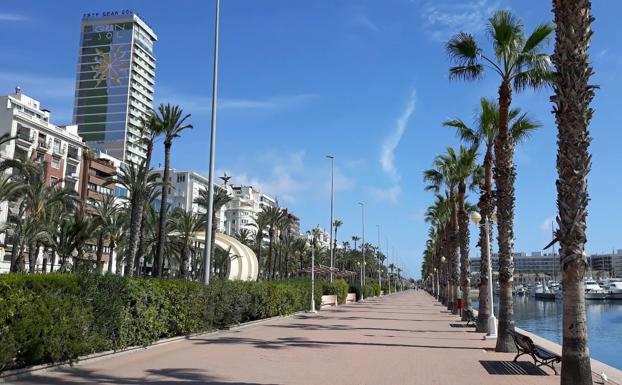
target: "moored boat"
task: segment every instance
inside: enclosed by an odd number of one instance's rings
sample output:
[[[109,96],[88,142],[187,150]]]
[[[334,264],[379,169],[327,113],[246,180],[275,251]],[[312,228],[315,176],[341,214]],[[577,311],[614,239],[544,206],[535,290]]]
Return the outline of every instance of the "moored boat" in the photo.
[[[585,299],[596,300],[602,300],[606,299],[609,293],[598,284],[595,280],[591,279],[587,279],[584,281],[585,289]]]

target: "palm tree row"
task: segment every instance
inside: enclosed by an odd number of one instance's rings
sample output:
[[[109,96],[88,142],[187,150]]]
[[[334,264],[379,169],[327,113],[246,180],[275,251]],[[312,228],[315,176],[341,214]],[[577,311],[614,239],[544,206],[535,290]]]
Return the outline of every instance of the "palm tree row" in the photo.
[[[513,92],[552,86],[556,94],[551,99],[555,104],[554,112],[559,129],[557,166],[559,177],[557,183],[559,216],[555,242],[559,240],[564,296],[564,327],[562,373],[562,384],[571,383],[592,384],[588,350],[583,292],[583,279],[587,264],[584,251],[587,208],[587,177],[591,159],[587,150],[590,140],[587,128],[593,112],[589,107],[595,88],[588,83],[592,72],[587,51],[591,33],[590,0],[552,0],[556,24],[543,23],[526,36],[522,22],[508,11],[496,11],[488,21],[487,30],[492,46],[490,52],[483,49],[471,34],[462,32],[451,38],[445,47],[454,65],[450,70],[450,79],[474,80],[492,72],[498,79],[497,100],[482,98],[475,125],[470,127],[460,119],[448,120],[443,125],[455,128],[463,144],[459,150],[448,149],[446,154],[437,156],[433,168],[424,172],[425,188],[436,192],[435,203],[426,211],[426,219],[430,224],[429,236],[424,253],[423,277],[436,277],[442,286],[437,289],[442,301],[452,307],[457,295],[458,282],[463,290],[462,297],[468,302],[469,279],[468,274],[468,206],[464,198],[468,189],[479,190],[478,209],[484,219],[479,228],[479,244],[482,257],[491,250],[485,225],[496,212],[499,261],[500,298],[497,351],[508,352],[515,350],[509,331],[514,329],[512,293],[515,189],[516,172],[513,160],[515,147],[541,125],[511,105]],[[481,258],[478,331],[487,331],[486,320],[491,311],[486,292],[489,265]],[[551,57],[543,50],[555,30],[556,34],[555,54]],[[458,251],[461,257],[460,281],[457,267]],[[484,154],[480,165],[477,161],[478,150]]]

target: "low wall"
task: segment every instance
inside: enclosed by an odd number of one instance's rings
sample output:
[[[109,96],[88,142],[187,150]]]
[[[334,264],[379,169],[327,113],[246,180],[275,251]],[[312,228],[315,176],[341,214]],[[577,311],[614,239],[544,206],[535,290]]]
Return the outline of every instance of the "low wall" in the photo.
[[[355,303],[356,301],[356,293],[348,293],[346,297],[346,299],[345,303]]]
[[[337,302],[337,296],[335,295],[323,295],[321,298],[321,304],[320,309],[328,308],[329,307],[336,307],[338,303]]]

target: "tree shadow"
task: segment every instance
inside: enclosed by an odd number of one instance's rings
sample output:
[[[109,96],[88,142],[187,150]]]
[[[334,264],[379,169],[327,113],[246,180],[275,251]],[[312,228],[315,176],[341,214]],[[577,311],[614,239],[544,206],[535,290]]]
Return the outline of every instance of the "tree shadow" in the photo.
[[[195,339],[195,344],[217,345],[220,344],[247,344],[262,349],[277,349],[300,348],[325,348],[333,346],[360,346],[383,347],[423,348],[438,349],[476,350],[481,351],[482,347],[448,346],[422,345],[418,344],[403,344],[399,343],[395,344],[372,342],[338,341],[316,341],[305,338],[297,337],[284,337],[273,340],[263,340],[251,338],[225,337],[210,339]]]
[[[185,368],[174,368],[152,369],[146,370],[143,377],[122,377],[83,368],[72,367],[68,368],[60,368],[41,374],[35,374],[20,376],[18,379],[6,381],[11,384],[44,384],[55,385],[95,383],[100,384],[127,385],[137,385],[146,383],[160,385],[208,384],[219,385],[261,385],[258,383],[253,383],[230,381],[219,377],[207,375],[205,369]]]

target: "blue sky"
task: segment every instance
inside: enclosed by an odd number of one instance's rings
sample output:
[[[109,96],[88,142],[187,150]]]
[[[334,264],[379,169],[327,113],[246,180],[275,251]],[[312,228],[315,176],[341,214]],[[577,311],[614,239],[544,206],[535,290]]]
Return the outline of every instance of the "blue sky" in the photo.
[[[552,17],[548,1],[469,0],[458,2],[447,0],[328,1],[276,0],[254,1],[222,0],[217,169],[233,175],[233,182],[257,185],[301,217],[303,229],[329,225],[329,153],[336,157],[336,216],[345,222],[338,235],[342,239],[361,233],[360,200],[366,203],[366,238],[377,243],[377,225],[381,226],[381,247],[391,249],[410,274],[418,275],[427,228],[422,215],[434,197],[423,190],[422,171],[431,166],[433,156],[458,143],[453,133],[439,124],[446,118],[460,117],[470,122],[480,97],[496,96],[497,81],[492,75],[474,83],[448,81],[449,64],[442,43],[459,30],[471,31],[486,45],[482,27],[489,14],[498,8],[512,9],[525,23],[527,30]],[[0,6],[0,34],[3,38],[0,59],[0,93],[7,94],[19,83],[25,93],[42,101],[57,124],[70,123],[81,14],[86,12],[131,9],[142,15],[158,34],[156,100],[179,104],[190,114],[195,128],[173,144],[173,167],[207,173],[213,38],[213,1],[72,1],[54,2],[35,0],[26,2],[3,2]],[[622,194],[620,147],[622,139],[618,116],[622,53],[616,32],[622,2],[595,2],[593,12],[596,17],[591,55],[596,73],[592,82],[601,86],[593,104],[596,111],[591,125],[593,166],[589,179],[588,253],[622,248],[617,221],[622,215],[618,197]],[[556,212],[555,127],[549,100],[550,90],[517,94],[513,102],[542,123],[543,127],[517,149],[515,251],[537,251],[550,240],[550,223]],[[159,148],[155,156],[156,165],[163,159]]]

